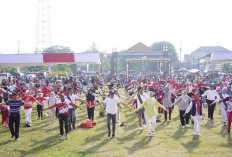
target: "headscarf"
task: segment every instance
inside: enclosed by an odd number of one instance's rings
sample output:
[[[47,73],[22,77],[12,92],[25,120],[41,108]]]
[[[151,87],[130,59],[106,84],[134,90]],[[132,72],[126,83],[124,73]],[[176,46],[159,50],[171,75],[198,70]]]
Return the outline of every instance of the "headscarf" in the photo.
[[[187,90],[183,90],[182,92],[182,96],[180,97],[182,97],[182,101],[185,103],[187,103],[188,99],[188,95],[184,95],[184,92]]]

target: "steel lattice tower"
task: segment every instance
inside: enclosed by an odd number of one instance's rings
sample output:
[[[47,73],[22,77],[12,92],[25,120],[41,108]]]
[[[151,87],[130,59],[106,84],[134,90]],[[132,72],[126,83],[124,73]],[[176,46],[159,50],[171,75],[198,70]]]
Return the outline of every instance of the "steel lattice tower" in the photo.
[[[46,48],[50,46],[51,46],[51,35],[50,20],[50,16],[49,12],[50,8],[49,1],[47,0],[37,0],[37,14],[36,31],[36,48],[35,52],[37,53],[41,52]]]

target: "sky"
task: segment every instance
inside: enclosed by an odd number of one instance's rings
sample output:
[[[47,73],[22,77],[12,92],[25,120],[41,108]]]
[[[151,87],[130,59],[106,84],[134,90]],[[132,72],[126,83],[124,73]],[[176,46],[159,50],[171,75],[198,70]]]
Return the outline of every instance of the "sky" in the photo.
[[[155,42],[162,41],[167,41],[172,43],[176,48],[179,55],[180,45],[182,48],[182,55],[189,54],[200,46],[222,46],[232,51],[232,0],[49,0],[50,6],[50,17],[52,45],[62,45],[70,47],[75,52],[79,53],[89,49],[93,42],[99,50],[107,53],[111,53],[113,48],[119,51],[127,49],[139,42],[141,42],[148,46]],[[31,53],[35,52],[36,34],[37,4],[37,0],[0,0],[0,53],[17,53],[18,49],[18,41],[20,41],[20,53]]]

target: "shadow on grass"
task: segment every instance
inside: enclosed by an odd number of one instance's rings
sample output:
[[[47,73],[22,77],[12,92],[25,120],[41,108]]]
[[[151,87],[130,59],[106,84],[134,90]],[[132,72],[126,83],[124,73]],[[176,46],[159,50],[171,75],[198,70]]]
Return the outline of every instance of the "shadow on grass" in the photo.
[[[145,137],[143,138],[132,146],[130,147],[126,147],[127,151],[128,149],[128,154],[133,154],[137,151],[141,151],[139,150],[144,149],[148,147],[147,145],[151,142],[152,137]]]
[[[158,125],[157,126],[155,130],[161,130],[168,126],[169,125],[169,121],[166,122],[164,121],[162,122]]]
[[[182,143],[181,143],[185,148],[186,150],[187,148],[188,152],[191,152],[198,148],[198,147],[201,142],[200,139],[199,141],[200,136],[193,136],[191,141],[187,142],[186,144]]]
[[[53,135],[55,136],[52,136],[40,141],[36,141],[35,143],[30,146],[34,147],[32,146],[37,146],[37,147],[34,148],[29,151],[25,152],[27,151],[20,151],[22,156],[31,155],[35,154],[39,152],[41,152],[48,149],[61,142],[58,138],[57,135]],[[40,145],[38,146],[36,145]]]
[[[142,130],[136,130],[132,132],[126,136],[125,136],[121,138],[117,137],[119,138],[117,138],[120,143],[123,144],[125,142],[127,142],[135,139],[135,137],[139,136],[137,135],[142,133]]]
[[[228,147],[232,148],[231,145],[232,145],[232,141],[231,134],[228,134],[228,138],[227,139],[228,143]]]
[[[102,137],[107,135],[107,131],[103,132],[102,132],[99,134],[89,137],[86,138],[85,141],[84,145],[88,144],[92,142],[96,142],[102,139]]]
[[[186,133],[188,129],[187,128],[181,129],[183,128],[179,128],[173,135],[170,136],[175,139],[184,138]]]
[[[208,120],[206,124],[205,123],[204,127],[210,130],[213,128],[215,128],[219,125],[221,124],[219,124],[215,125],[213,120]]]
[[[86,154],[92,154],[97,152],[98,150],[111,141],[111,137],[110,139],[106,139],[103,141],[99,143],[88,148],[84,151]]]
[[[0,143],[0,147],[8,144],[9,143],[13,142],[15,140],[11,139],[13,140],[10,140],[3,142]]]

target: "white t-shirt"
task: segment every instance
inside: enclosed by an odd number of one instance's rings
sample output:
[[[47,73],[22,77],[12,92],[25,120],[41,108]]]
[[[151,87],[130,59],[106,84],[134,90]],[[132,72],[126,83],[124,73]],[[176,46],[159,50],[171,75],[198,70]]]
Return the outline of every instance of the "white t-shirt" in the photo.
[[[134,99],[138,100],[137,101],[137,108],[138,108],[142,105],[139,100],[138,95],[139,94],[135,95]],[[143,93],[143,95],[140,95],[141,98],[144,103],[147,98],[148,98],[147,94]]]
[[[69,95],[70,99],[73,104],[76,104],[76,101],[78,98],[79,97],[73,94],[71,95]],[[68,105],[69,110],[70,108],[74,108],[72,107],[74,106]],[[67,94],[66,99],[70,100],[68,98],[68,96]]]
[[[107,97],[103,102],[106,103],[106,112],[112,114],[116,114],[117,112],[117,106],[118,108],[117,104],[120,103],[120,99],[116,96],[114,96],[113,99]]]

